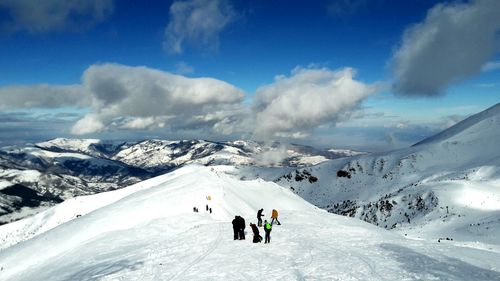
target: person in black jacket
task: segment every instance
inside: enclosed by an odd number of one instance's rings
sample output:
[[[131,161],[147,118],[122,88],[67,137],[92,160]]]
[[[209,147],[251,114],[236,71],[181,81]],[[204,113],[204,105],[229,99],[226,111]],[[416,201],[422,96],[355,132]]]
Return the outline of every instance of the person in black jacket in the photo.
[[[239,239],[241,240],[245,240],[245,235],[244,230],[246,226],[246,224],[244,218],[240,216],[239,219]]]
[[[237,240],[239,235],[239,226],[240,220],[239,222],[238,216],[235,216],[235,217],[232,221],[234,236],[234,240]]]
[[[243,218],[240,216],[235,216],[235,217],[232,222],[234,235],[234,240],[245,240],[245,235],[244,231],[245,227],[246,227],[244,218]]]
[[[263,210],[263,208],[262,208],[257,212],[258,226],[261,227],[262,225],[262,221],[261,217],[265,215],[262,214]]]
[[[260,236],[259,230],[257,226],[258,225],[256,225],[252,223],[250,223],[251,229],[252,227],[253,235],[253,243],[258,243],[262,241],[262,236]]]

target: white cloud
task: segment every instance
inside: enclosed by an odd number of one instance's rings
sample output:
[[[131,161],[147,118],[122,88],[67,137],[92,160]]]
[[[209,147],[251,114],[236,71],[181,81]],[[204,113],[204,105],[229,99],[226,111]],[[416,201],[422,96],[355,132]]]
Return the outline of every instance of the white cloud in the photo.
[[[187,1],[177,1],[172,4],[170,8],[170,20],[165,31],[165,39],[163,43],[164,48],[169,52],[173,54],[178,54],[182,53],[186,43],[196,47],[203,47],[215,50],[218,48],[219,36],[220,32],[230,23],[235,19],[235,13],[233,9],[226,0],[189,0]]]
[[[79,106],[85,109],[78,112],[79,120],[75,121],[74,117],[65,123],[75,122],[69,131],[75,135],[95,134],[96,137],[108,134],[119,135],[130,135],[144,133],[146,129],[152,134],[156,134],[180,137],[215,138],[225,137],[248,138],[254,137],[266,139],[281,138],[307,139],[315,128],[332,126],[338,121],[343,121],[357,116],[353,112],[364,99],[379,90],[378,86],[364,84],[354,79],[355,71],[349,68],[334,71],[326,68],[295,68],[289,77],[279,75],[272,84],[259,88],[253,97],[254,101],[250,104],[243,102],[244,92],[232,85],[220,80],[208,78],[191,78],[145,67],[133,67],[116,64],[91,65],[83,74],[81,85],[59,86],[42,85],[32,86],[14,86],[0,88],[0,110],[20,109],[71,107]]]
[[[75,134],[85,134],[97,132],[115,127],[130,129],[140,129],[154,126],[163,127],[170,123],[183,128],[211,126],[227,117],[219,117],[215,116],[208,120],[199,117],[201,116],[207,118],[222,108],[241,102],[244,96],[244,92],[229,84],[219,80],[208,78],[190,78],[144,67],[132,67],[115,64],[105,64],[88,67],[83,76],[83,85],[92,97],[92,111],[75,125],[72,131]]]
[[[222,135],[243,134],[247,134],[252,130],[254,122],[253,122],[251,113],[250,108],[242,104],[229,104],[227,105],[221,105],[215,110],[207,114],[193,117],[196,120],[204,124],[212,124],[212,130],[217,133]]]
[[[273,84],[267,85],[258,89],[254,101],[255,126],[254,133],[257,138],[263,138],[280,136],[293,137],[304,137],[313,129],[326,123],[333,123],[347,112],[355,107],[365,98],[377,91],[377,87],[354,80],[355,71],[350,68],[334,71],[324,68],[319,69],[303,68],[297,68],[292,71],[291,77],[278,76]]]
[[[156,117],[149,116],[151,117],[135,118],[127,118],[127,120],[125,120],[124,124],[118,127],[125,129],[146,129],[163,128],[166,126],[166,122],[171,118],[167,116],[154,116]]]
[[[265,150],[255,156],[256,163],[259,165],[269,166],[273,166],[281,164],[283,160],[289,156],[288,152],[287,151],[287,147],[284,145],[280,145],[277,147],[275,147],[268,150]]]
[[[483,72],[487,72],[499,70],[500,68],[500,61],[491,61],[486,63],[481,67],[481,71]]]
[[[36,108],[80,107],[88,106],[90,103],[89,95],[85,91],[83,87],[79,85],[60,86],[56,86],[44,84],[29,86],[10,86],[0,87],[0,110],[8,110]]]
[[[93,133],[98,132],[100,132],[105,129],[105,125],[100,121],[100,117],[96,114],[92,113],[88,114],[81,119],[77,121],[75,125],[71,128],[71,133],[80,135]]]
[[[458,3],[438,4],[429,11],[424,21],[406,30],[403,37],[401,45],[393,57],[393,64],[395,75],[394,89],[397,94],[405,96],[435,96],[441,94],[449,84],[462,80],[481,71],[481,67],[498,51],[500,24],[500,1],[494,0],[475,0],[468,3]]]
[[[22,31],[27,31],[31,33],[43,33],[70,29],[74,29],[78,30],[88,28],[106,19],[113,11],[113,0],[66,0],[62,1],[58,0],[45,0],[41,1],[27,0],[0,0],[0,11],[5,10],[7,16],[0,20],[0,25],[4,32],[12,33]]]

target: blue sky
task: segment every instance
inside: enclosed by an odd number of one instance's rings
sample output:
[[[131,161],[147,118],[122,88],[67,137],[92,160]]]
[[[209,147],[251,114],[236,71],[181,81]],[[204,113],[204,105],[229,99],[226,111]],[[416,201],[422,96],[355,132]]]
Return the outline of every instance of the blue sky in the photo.
[[[495,0],[461,1],[380,0],[278,1],[236,1],[214,0],[154,1],[109,0],[101,1],[47,1],[41,5],[34,1],[0,0],[0,121],[0,141],[5,144],[62,136],[139,139],[152,137],[165,138],[208,138],[218,140],[239,138],[274,139],[327,147],[350,147],[367,150],[386,150],[407,146],[435,133],[470,115],[498,103],[500,99],[498,75],[500,68],[499,47],[500,7]],[[469,28],[472,21],[478,29]]]

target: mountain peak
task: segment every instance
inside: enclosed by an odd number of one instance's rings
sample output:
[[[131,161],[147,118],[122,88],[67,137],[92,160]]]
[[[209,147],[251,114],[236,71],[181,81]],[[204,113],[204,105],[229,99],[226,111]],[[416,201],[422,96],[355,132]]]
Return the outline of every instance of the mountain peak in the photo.
[[[414,146],[424,145],[434,143],[438,143],[453,139],[456,141],[466,138],[490,138],[497,135],[500,130],[500,103],[497,104],[479,113],[473,115],[461,121],[447,129],[433,136],[423,140],[413,145]]]

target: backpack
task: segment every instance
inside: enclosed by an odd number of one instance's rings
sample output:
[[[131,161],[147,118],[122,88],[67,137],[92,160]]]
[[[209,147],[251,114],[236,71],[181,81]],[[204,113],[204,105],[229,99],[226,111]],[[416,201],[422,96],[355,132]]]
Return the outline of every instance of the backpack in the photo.
[[[266,223],[268,224],[265,224],[265,229],[267,230],[271,230],[272,227],[270,223]]]

